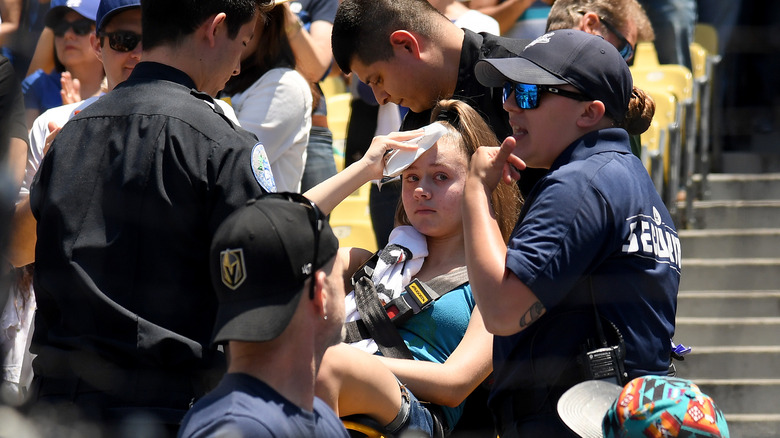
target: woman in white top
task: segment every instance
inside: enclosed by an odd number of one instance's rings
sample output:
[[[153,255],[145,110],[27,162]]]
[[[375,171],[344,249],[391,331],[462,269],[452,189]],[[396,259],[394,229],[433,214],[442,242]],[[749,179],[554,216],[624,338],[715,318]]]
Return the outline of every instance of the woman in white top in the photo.
[[[295,59],[286,36],[284,10],[278,6],[267,14],[267,19],[258,18],[255,28],[255,36],[246,48],[242,58],[240,74],[231,78],[222,94],[230,98],[230,102],[242,127],[254,133],[266,149],[278,191],[288,191],[299,192],[301,180],[306,158],[306,152],[311,124],[312,94],[310,85],[295,69]]]

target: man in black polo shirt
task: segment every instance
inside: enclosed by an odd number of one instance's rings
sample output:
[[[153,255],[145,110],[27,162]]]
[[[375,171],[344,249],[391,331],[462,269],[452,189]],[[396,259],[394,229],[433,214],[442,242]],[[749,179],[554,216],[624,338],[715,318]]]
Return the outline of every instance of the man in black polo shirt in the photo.
[[[465,101],[480,112],[500,139],[510,136],[512,132],[503,103],[502,89],[485,87],[476,80],[473,66],[482,58],[516,57],[530,41],[509,39],[485,33],[475,33],[458,27],[425,0],[344,0],[337,11],[332,34],[332,46],[335,59],[342,71],[355,73],[360,80],[371,87],[379,104],[390,102],[410,108],[402,123],[401,130],[411,130],[430,124],[431,110],[439,100],[453,98]],[[392,226],[393,215],[400,193],[400,184],[384,184],[380,195],[374,186],[371,195],[372,219],[379,244],[385,243]],[[521,191],[526,194],[541,174],[535,170],[525,171],[520,183]]]
[[[143,60],[124,83],[66,123],[43,161],[31,191],[31,208],[37,220],[36,268],[34,282],[39,307],[32,350],[36,355],[32,403],[71,403],[110,426],[142,410],[173,433],[190,403],[211,388],[224,371],[224,355],[208,346],[217,306],[209,277],[209,244],[212,233],[227,215],[253,197],[275,189],[264,148],[253,135],[232,124],[210,97],[222,88],[231,75],[238,73],[241,52],[252,36],[260,0],[170,0],[165,2],[142,0]]]

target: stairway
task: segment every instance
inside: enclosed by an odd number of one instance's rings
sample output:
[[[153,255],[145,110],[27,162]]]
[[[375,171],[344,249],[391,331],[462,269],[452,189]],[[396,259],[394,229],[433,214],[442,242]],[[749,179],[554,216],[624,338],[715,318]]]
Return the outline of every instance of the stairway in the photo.
[[[682,277],[678,299],[677,325],[675,341],[694,348],[685,361],[677,362],[678,376],[692,380],[713,398],[726,415],[732,437],[780,437],[780,155],[761,155],[746,153],[725,153],[723,159],[723,173],[709,175],[705,200],[693,202],[693,215],[697,229],[679,231],[683,258]]]

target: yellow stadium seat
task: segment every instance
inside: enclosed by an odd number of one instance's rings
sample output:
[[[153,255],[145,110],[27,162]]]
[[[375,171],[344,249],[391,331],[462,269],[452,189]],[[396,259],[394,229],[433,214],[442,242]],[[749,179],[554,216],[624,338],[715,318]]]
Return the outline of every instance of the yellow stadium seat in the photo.
[[[695,157],[697,134],[697,123],[695,110],[698,93],[694,85],[693,76],[689,69],[681,65],[664,64],[653,67],[632,67],[631,71],[636,85],[641,89],[659,88],[671,93],[676,97],[681,109],[678,119],[682,136],[681,149],[672,150],[669,161],[670,165],[670,183],[679,183],[679,178],[682,177],[683,187],[669,188],[675,192],[680,188],[691,191],[693,180],[693,164]],[[668,205],[669,209],[676,212],[676,205]]]
[[[651,128],[645,133],[640,136],[644,150],[647,145],[648,157],[642,157],[657,188],[668,207],[676,212],[676,207],[675,203],[679,181],[680,158],[679,151],[681,147],[680,114],[680,106],[676,96],[664,89],[649,87],[643,88],[653,99],[655,103],[655,111]],[[657,134],[657,140],[652,139],[653,134]],[[653,141],[657,141],[657,150],[654,146]]]
[[[662,124],[654,120],[648,129],[640,135],[642,149],[641,154],[641,159],[653,182],[659,195],[663,196],[664,184],[663,160],[665,151],[663,143],[665,139],[666,132],[661,128]]]
[[[706,67],[707,57],[709,52],[699,43],[693,42],[690,46],[691,57],[692,65],[692,73],[694,78],[699,78],[707,76],[707,65]]]
[[[694,42],[698,43],[711,54],[717,54],[720,52],[718,44],[719,44],[717,30],[711,24],[703,23],[696,23],[694,31]]]
[[[636,46],[632,65],[638,67],[651,67],[659,65],[657,53],[653,42],[639,42]]]
[[[329,223],[339,241],[341,247],[357,247],[366,249],[372,252],[377,250],[376,240],[372,224],[369,207],[369,196],[371,187],[371,183],[367,183],[336,206],[330,215]]]
[[[347,86],[344,78],[340,75],[330,75],[320,82],[319,84],[321,88],[324,95],[327,98],[348,92]]]
[[[326,98],[327,109],[328,113],[328,126],[332,133],[334,140],[345,140],[347,132],[347,126],[349,121],[351,109],[350,104],[352,97],[350,93],[341,93],[336,95]]]

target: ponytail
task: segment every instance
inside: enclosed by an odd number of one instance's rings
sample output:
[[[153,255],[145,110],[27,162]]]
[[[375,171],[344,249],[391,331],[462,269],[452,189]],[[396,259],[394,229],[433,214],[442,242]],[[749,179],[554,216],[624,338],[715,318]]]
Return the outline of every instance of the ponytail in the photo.
[[[631,135],[637,135],[646,131],[650,127],[655,110],[655,104],[652,98],[643,90],[634,86],[632,91],[632,95],[623,122],[617,125],[623,128]]]

